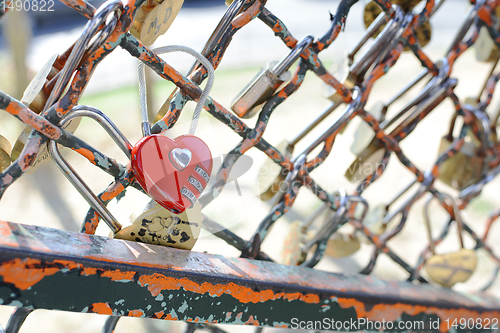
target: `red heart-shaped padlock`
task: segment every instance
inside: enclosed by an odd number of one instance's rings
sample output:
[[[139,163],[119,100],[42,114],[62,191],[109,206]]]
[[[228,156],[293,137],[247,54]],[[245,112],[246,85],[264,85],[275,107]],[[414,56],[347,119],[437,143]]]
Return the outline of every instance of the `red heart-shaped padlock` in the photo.
[[[206,144],[196,136],[190,135],[180,136],[174,140],[162,135],[150,135],[140,140],[132,150],[131,165],[136,178],[145,191],[159,204],[173,213],[179,214],[194,204],[208,183],[212,169],[212,158],[210,150]]]

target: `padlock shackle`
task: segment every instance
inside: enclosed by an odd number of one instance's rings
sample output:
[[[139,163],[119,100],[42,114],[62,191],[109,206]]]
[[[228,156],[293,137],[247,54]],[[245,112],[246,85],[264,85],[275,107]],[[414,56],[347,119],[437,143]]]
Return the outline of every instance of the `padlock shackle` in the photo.
[[[482,130],[481,135],[477,138],[481,141],[481,145],[479,150],[481,156],[486,156],[487,150],[490,145],[490,136],[491,132],[490,125],[490,121],[487,114],[484,112],[473,108],[468,109],[473,113],[476,119],[481,126]]]
[[[324,224],[318,231],[315,236],[306,243],[303,248],[303,252],[306,253],[313,247],[313,245],[318,243],[325,239],[328,239],[332,233],[336,230],[342,219],[347,211],[347,205],[349,202],[347,194],[345,190],[342,188],[337,190],[333,197],[338,196],[340,203],[336,210],[334,215],[324,223]]]
[[[94,193],[78,174],[62,156],[57,145],[56,141],[52,140],[49,143],[49,151],[53,159],[57,166],[68,180],[83,197],[88,203],[99,215],[113,232],[116,233],[120,230],[122,226],[102,202]],[[96,108],[85,106],[79,106],[72,109],[66,117],[60,121],[60,126],[63,127],[71,120],[78,117],[88,117],[97,121],[105,130],[124,153],[130,158],[131,154],[132,146],[125,137],[105,114]]]
[[[362,38],[354,48],[349,52],[348,57],[349,62],[351,65],[353,61],[355,56],[366,43],[375,33],[381,27],[388,22],[388,18],[383,11],[377,16],[377,17],[371,24],[365,32],[364,36]]]
[[[384,28],[382,32],[376,37],[375,41],[367,51],[362,55],[360,59],[355,62],[350,68],[349,73],[357,76],[367,71],[374,62],[377,57],[382,49],[390,42],[395,34],[402,24],[404,16],[404,12],[402,10],[400,6],[395,6],[395,12],[394,16],[388,23]],[[385,13],[381,13],[381,15]]]
[[[417,96],[410,102],[399,112],[391,119],[387,119],[381,123],[380,127],[383,129],[387,129],[396,122],[403,116],[411,110],[416,106],[420,105],[427,100],[432,97],[443,93],[443,85],[445,85],[447,81],[444,80],[448,78],[447,72],[449,67],[447,59],[443,57],[438,63],[439,68],[440,70],[438,75],[432,78]],[[416,82],[412,82],[411,84],[415,84],[419,81],[425,76],[424,71],[416,78]],[[392,131],[390,135],[393,135]]]
[[[448,199],[448,203],[452,206],[454,218],[457,224],[458,235],[461,248],[464,249],[464,243],[462,234],[463,232],[463,221],[461,215],[460,210],[455,200],[449,194],[441,192],[440,195],[442,195],[445,203]],[[425,224],[426,224],[428,240],[429,240],[429,248],[432,254],[435,255],[435,243],[432,237],[432,232],[430,220],[429,215],[429,206],[431,202],[435,199],[440,199],[432,195],[431,195],[424,205],[423,212]]]
[[[281,60],[276,65],[271,71],[275,76],[279,77],[289,69],[306,49],[311,45],[314,40],[314,36],[308,35],[303,39],[299,42],[296,45],[290,52],[290,53]]]
[[[288,145],[287,150],[290,149],[293,153],[293,150],[296,144],[301,140],[315,128],[344,102],[340,101],[338,102],[334,102],[321,114],[306,128],[295,137]]]
[[[393,19],[396,21],[396,28],[392,31],[391,38],[387,40],[386,44],[382,46],[382,51],[377,53],[376,59],[373,63],[372,68],[384,61],[391,50],[395,49],[400,42],[400,38],[409,25],[412,23],[413,18],[413,14],[411,11],[405,14],[400,6],[396,5],[396,14]]]
[[[77,68],[89,47],[92,49],[97,49],[107,39],[114,28],[109,31],[108,26],[116,25],[118,21],[113,19],[110,22],[106,23],[107,19],[110,14],[123,11],[123,3],[119,0],[108,0],[96,10],[91,20],[89,20],[79,38],[75,44],[67,60],[53,89],[47,100],[42,114],[54,104],[61,96],[68,84],[72,76],[75,69]],[[99,30],[99,27],[104,24],[106,25],[97,41],[94,45],[90,45],[91,40]]]
[[[342,126],[346,124],[354,113],[358,111],[362,106],[360,102],[361,100],[361,96],[360,91],[358,87],[353,88],[352,98],[353,98],[352,102],[347,105],[343,112],[332,125],[311,144],[302,151],[299,155],[306,155],[310,154],[314,149],[328,138],[335,132],[339,130]]]

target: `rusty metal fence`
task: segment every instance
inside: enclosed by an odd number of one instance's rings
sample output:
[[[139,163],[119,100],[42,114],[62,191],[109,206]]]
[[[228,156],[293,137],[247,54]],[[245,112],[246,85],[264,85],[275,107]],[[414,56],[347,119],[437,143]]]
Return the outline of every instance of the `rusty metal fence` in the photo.
[[[182,75],[147,46],[171,24],[180,1],[108,1],[97,10],[86,1],[62,0],[90,20],[79,39],[63,54],[52,60],[21,102],[0,91],[0,107],[30,127],[23,145],[16,156],[5,147],[1,161],[0,196],[44,155],[51,156],[91,206],[79,234],[7,222],[0,222],[0,304],[18,306],[7,327],[7,332],[16,332],[33,309],[43,308],[111,315],[103,331],[112,332],[120,315],[193,322],[187,329],[221,330],[211,324],[242,324],[262,326],[294,327],[293,318],[315,322],[334,316],[339,322],[365,319],[356,330],[436,331],[498,331],[500,300],[484,294],[497,278],[500,260],[487,236],[500,211],[493,211],[482,236],[477,234],[461,216],[461,212],[500,171],[496,126],[499,114],[488,112],[500,73],[494,71],[499,58],[500,36],[496,0],[471,1],[470,11],[443,58],[434,63],[423,50],[429,19],[444,2],[376,1],[365,10],[368,29],[359,44],[348,54],[348,74],[342,79],[327,71],[319,54],[332,45],[341,33],[350,9],[357,1],[341,0],[328,31],[319,39],[308,36],[299,41],[266,6],[266,0],[243,0],[233,1],[187,77]],[[260,150],[278,167],[276,175],[265,169],[262,198],[274,198],[276,203],[249,238],[235,234],[204,214],[201,226],[240,251],[242,257],[237,259],[158,246],[156,233],[139,240],[151,245],[93,236],[101,218],[116,235],[123,227],[106,208],[108,203],[124,194],[128,186],[149,194],[132,164],[123,165],[72,134],[78,117],[89,117],[100,123],[128,157],[133,159],[135,149],[102,111],[79,105],[79,100],[96,67],[108,54],[120,47],[177,87],[151,127],[147,115],[143,127],[146,138],[174,127],[188,100],[198,101],[201,108],[242,138],[240,142],[227,154],[219,170],[214,171],[210,187],[204,190],[197,200],[201,208],[216,204],[234,164],[252,148]],[[221,63],[234,35],[254,19],[263,22],[291,51],[280,63],[271,65],[237,98],[229,111],[199,87]],[[265,140],[264,133],[274,111],[299,89],[310,71],[332,88],[330,107],[287,146],[278,149]],[[430,193],[428,203],[435,198],[450,216],[439,236],[434,238],[427,218],[428,243],[422,246],[418,262],[412,265],[387,243],[404,229],[412,205]],[[310,173],[328,159],[338,135],[354,117],[363,119],[363,138],[346,178],[359,185],[351,194],[342,189],[329,194]],[[443,138],[438,159],[430,170],[420,170],[399,145],[429,114],[447,98],[456,107],[449,133]],[[362,193],[382,176],[393,154],[415,177],[399,197],[413,186],[419,189],[398,210],[389,211],[389,202],[374,225],[366,222],[369,205]],[[452,76],[455,61],[480,38],[490,38],[492,70],[477,101],[462,101],[454,91],[458,81]],[[287,237],[285,261],[279,265],[260,249],[271,227],[294,205],[299,191],[309,191],[325,203]],[[391,70],[405,48],[417,58],[423,69],[416,78],[376,111],[364,109],[375,82]],[[355,276],[335,274],[313,269],[330,250],[347,256],[358,249],[361,236],[374,245],[368,265]],[[70,148],[116,179],[96,196],[57,151],[57,144]],[[489,284],[476,288],[480,294],[468,295],[456,292],[450,287],[469,278],[477,265],[476,250],[485,249],[495,264]],[[408,281],[386,282],[369,276],[380,256],[384,254],[407,272]],[[295,144],[336,109],[343,108],[336,119],[315,141],[300,153],[293,152]],[[427,84],[407,106],[386,118],[390,105],[421,81]],[[448,235],[456,224],[462,249],[440,256],[434,250]],[[316,233],[308,235],[307,228],[326,210],[328,217]],[[435,189],[437,179],[457,191],[456,198]],[[366,323],[384,318],[391,326],[370,328]],[[465,249],[461,234],[467,234],[476,242],[473,248]],[[417,329],[397,325],[402,321],[421,322],[426,325]],[[356,232],[347,235],[337,232],[344,224],[351,224]],[[356,55],[371,36],[376,40],[362,55]],[[256,115],[257,119],[253,129],[242,120]],[[62,288],[69,297],[53,297]],[[344,330],[332,324],[324,329]],[[294,74],[287,71],[296,62]]]

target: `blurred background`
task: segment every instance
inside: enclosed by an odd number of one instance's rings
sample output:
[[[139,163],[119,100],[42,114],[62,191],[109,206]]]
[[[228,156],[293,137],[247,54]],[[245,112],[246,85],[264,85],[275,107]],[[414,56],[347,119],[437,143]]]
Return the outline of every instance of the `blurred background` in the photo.
[[[86,20],[57,2],[52,13],[10,12],[1,21],[2,35],[0,41],[0,90],[19,98],[33,76],[54,53],[61,53],[79,37]],[[86,202],[66,180],[53,163],[49,161],[33,173],[25,175],[8,190],[0,202],[0,220],[78,231],[88,208]],[[137,60],[119,48],[99,65],[80,103],[92,106],[104,111],[133,144],[141,138],[140,124],[139,93],[137,83]],[[233,99],[269,60],[280,60],[289,51],[263,23],[257,19],[236,34],[216,74],[216,80],[211,96],[228,109]],[[249,153],[252,163],[236,169],[248,171],[238,178],[238,183],[229,183],[220,196],[204,210],[207,215],[245,239],[249,239],[258,224],[270,210],[272,203],[262,201],[252,193],[258,172],[267,157],[253,148]],[[274,145],[285,139],[291,139],[331,104],[320,79],[308,72],[304,85],[274,112],[264,137]],[[200,51],[227,8],[222,0],[185,0],[183,8],[167,33],[158,39],[154,46],[185,45]],[[319,39],[330,27],[330,13],[335,13],[339,1],[315,0],[271,0],[266,7],[283,21],[298,40],[309,34]],[[400,144],[406,156],[422,170],[429,170],[436,161],[441,137],[447,133],[453,110],[452,102],[446,100],[418,125],[417,129]],[[344,174],[356,157],[348,150],[354,139],[354,133],[361,120],[355,118],[343,133],[337,137],[331,156],[311,175],[329,193],[343,187],[351,194],[357,186],[345,179]],[[29,316],[21,332],[100,332],[105,316],[38,310]],[[432,39],[424,49],[434,62],[441,59],[470,8],[466,0],[447,0],[432,19]],[[413,266],[428,242],[422,215],[423,198],[412,207],[407,224],[400,234],[388,243],[393,250]],[[279,262],[282,245],[291,222],[304,219],[322,203],[306,190],[302,189],[293,208],[275,224],[262,249]],[[371,211],[381,204],[386,204],[415,177],[393,155],[384,175],[362,195],[369,201]],[[387,75],[376,83],[367,106],[368,110],[378,101],[387,101],[405,84],[421,72],[421,66],[412,54],[405,53]],[[452,75],[460,80],[456,91],[460,99],[477,96],[492,65],[476,61],[475,50],[470,49],[456,62]],[[360,1],[350,11],[344,31],[328,50],[322,52],[320,58],[329,68],[364,35],[363,12],[366,3]],[[482,236],[489,212],[500,207],[499,182],[497,178],[484,188],[483,192],[464,212],[464,220]],[[197,134],[207,142],[215,159],[226,153],[239,142],[239,137],[210,116],[203,114]],[[126,158],[97,123],[85,118],[75,134],[98,149],[125,164]],[[324,258],[316,268],[334,272],[357,273],[369,262],[373,247],[362,242],[361,249],[351,256],[340,258]],[[111,202],[110,209],[122,224],[129,224],[143,209],[149,199],[131,188],[120,202]],[[182,332],[185,324],[154,320],[121,318],[115,332]],[[66,158],[95,192],[100,192],[113,180],[107,174],[98,172],[86,161],[70,152],[65,152]],[[475,290],[487,281],[495,267],[488,255],[480,249],[478,267],[467,283],[456,285],[455,289],[463,291]],[[239,257],[239,252],[208,233],[203,232],[193,250]],[[150,87],[153,99],[148,108],[154,115],[175,87],[153,75]],[[406,280],[407,273],[382,254],[372,274],[385,279]],[[14,144],[24,125],[6,113],[0,113],[0,133]],[[334,122],[341,112],[339,108],[298,144],[295,151],[299,152]],[[193,59],[183,54],[169,54],[163,58],[183,74],[189,70]],[[431,221],[435,237],[447,220],[447,214],[434,201],[431,205]],[[194,105],[189,103],[178,125],[166,134],[174,137],[186,133]],[[456,231],[438,248],[439,254],[459,249]],[[394,114],[416,95],[423,83],[390,108],[389,115]],[[0,323],[4,327],[13,308],[0,306]],[[494,225],[488,242],[492,246],[500,241],[498,230]],[[456,197],[458,192],[437,181],[437,188]],[[253,332],[253,327],[224,327],[233,332]],[[492,115],[499,108],[497,95],[487,111]],[[103,223],[97,233],[106,237],[110,232]],[[417,191],[415,186],[391,210]],[[473,246],[473,240],[464,235],[465,247]],[[498,283],[489,291],[498,296]],[[251,128],[255,122],[253,118],[245,120]],[[341,230],[351,232],[349,225]],[[70,297],[61,290],[61,297]],[[92,1],[96,7],[101,2]]]

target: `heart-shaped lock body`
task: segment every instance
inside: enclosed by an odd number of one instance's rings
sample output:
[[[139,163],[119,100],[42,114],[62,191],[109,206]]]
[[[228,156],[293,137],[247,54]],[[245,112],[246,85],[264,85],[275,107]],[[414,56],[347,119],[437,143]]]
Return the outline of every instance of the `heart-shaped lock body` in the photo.
[[[131,165],[136,178],[145,191],[159,204],[174,214],[180,214],[186,209],[193,206],[207,185],[210,178],[213,163],[209,147],[198,137],[191,135],[183,135],[174,140],[162,135],[151,135],[140,140],[132,150]]]
[[[193,248],[199,236],[201,228],[202,220],[201,206],[197,201],[192,208],[187,209],[179,215],[173,214],[156,203],[153,208],[149,209],[136,218],[133,224],[122,229],[118,233],[114,234],[115,238],[146,243],[166,246],[189,250]]]
[[[462,249],[457,252],[450,253],[442,255],[435,255],[428,259],[425,268],[430,278],[441,285],[448,288],[459,282],[464,282],[468,280],[475,270],[477,262],[477,258],[475,252],[469,249]]]

